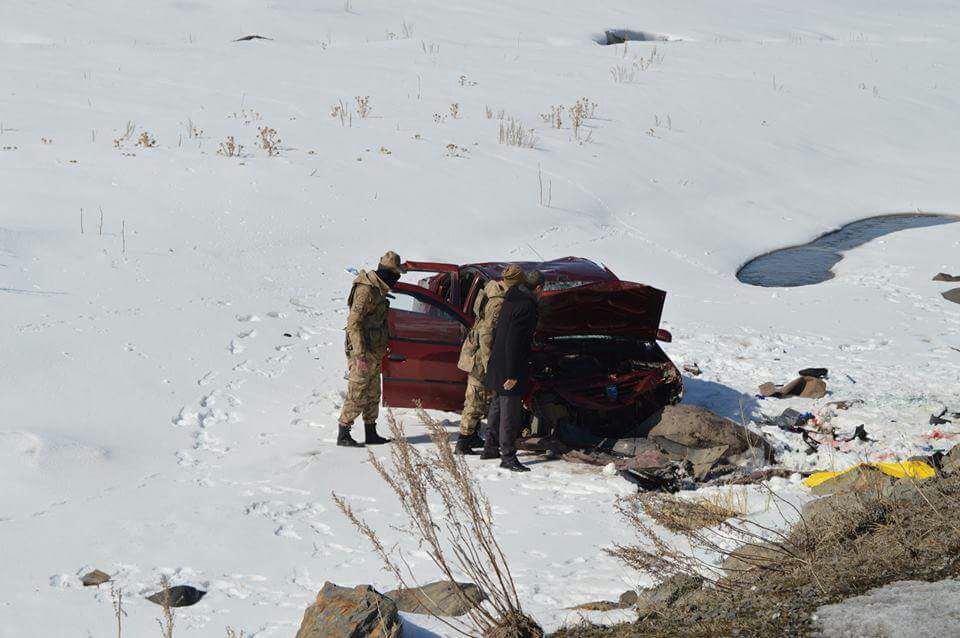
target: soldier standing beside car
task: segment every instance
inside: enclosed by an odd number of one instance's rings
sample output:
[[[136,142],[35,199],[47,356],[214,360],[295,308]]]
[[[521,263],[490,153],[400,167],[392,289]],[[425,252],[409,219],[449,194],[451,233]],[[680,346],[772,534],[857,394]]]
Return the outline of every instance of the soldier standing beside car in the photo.
[[[543,291],[545,279],[540,271],[532,271],[526,275],[525,285],[511,288],[505,295],[495,330],[493,344],[485,378],[486,386],[492,393],[490,408],[488,416],[488,432],[481,458],[486,459],[500,458],[502,468],[518,472],[530,471],[528,467],[521,464],[516,455],[516,441],[523,427],[522,414],[522,398],[528,392],[530,371],[529,359],[535,330],[539,319],[538,300]]]
[[[504,296],[509,289],[523,282],[523,272],[518,265],[507,265],[502,274],[502,281],[489,280],[476,299],[473,306],[475,321],[462,347],[458,367],[469,374],[461,418],[460,432],[455,448],[455,454],[474,454],[473,448],[482,446],[484,443],[477,430],[481,419],[487,414],[490,404],[490,393],[484,385],[484,379],[494,338],[494,331]]]
[[[377,433],[376,428],[381,396],[381,365],[388,343],[387,315],[389,308],[387,295],[404,271],[398,254],[390,250],[381,258],[376,271],[360,271],[353,283],[348,299],[349,313],[346,328],[345,351],[349,367],[347,395],[340,414],[337,445],[347,447],[364,447],[351,437],[352,424],[358,416],[363,416],[366,444],[382,444],[390,441]]]

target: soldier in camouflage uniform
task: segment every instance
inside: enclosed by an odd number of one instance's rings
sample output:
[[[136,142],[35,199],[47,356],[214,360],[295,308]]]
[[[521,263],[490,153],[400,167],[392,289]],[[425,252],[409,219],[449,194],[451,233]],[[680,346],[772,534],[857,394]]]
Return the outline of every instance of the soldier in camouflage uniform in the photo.
[[[474,302],[475,323],[468,334],[461,351],[458,367],[469,374],[461,420],[460,433],[455,449],[456,454],[474,454],[473,447],[481,447],[484,443],[477,431],[480,420],[488,413],[490,401],[490,392],[484,385],[484,379],[493,341],[493,335],[503,298],[507,290],[523,280],[523,272],[517,265],[510,265],[504,270],[502,281],[490,280],[484,287]]]
[[[364,423],[366,444],[380,444],[390,442],[377,434],[376,427],[381,396],[381,363],[388,344],[387,316],[389,305],[386,295],[397,282],[403,272],[400,257],[391,250],[383,256],[376,271],[361,271],[355,279],[348,299],[349,313],[347,322],[345,350],[349,368],[347,394],[339,419],[339,429],[337,445],[348,447],[363,447],[350,434],[352,424],[358,416],[362,415]]]

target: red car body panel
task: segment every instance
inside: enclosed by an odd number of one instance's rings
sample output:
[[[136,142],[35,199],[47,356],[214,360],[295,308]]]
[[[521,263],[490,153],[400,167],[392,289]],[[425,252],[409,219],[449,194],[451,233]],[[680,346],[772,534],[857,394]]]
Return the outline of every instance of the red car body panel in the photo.
[[[665,292],[642,284],[622,281],[608,269],[586,259],[569,257],[548,262],[519,264],[526,270],[537,268],[546,275],[546,291],[540,301],[541,320],[535,338],[532,392],[558,396],[571,405],[606,413],[640,403],[665,404],[682,393],[679,373],[654,340],[670,340],[670,334],[659,328]],[[472,305],[478,291],[489,279],[499,279],[507,262],[492,262],[460,266],[431,262],[406,262],[405,267],[412,272],[435,273],[416,284],[400,283],[394,288],[388,320],[390,338],[388,352],[383,362],[383,405],[390,407],[421,407],[454,412],[462,410],[467,377],[457,366],[461,344],[473,322]],[[628,339],[631,346],[621,354],[616,348],[604,355],[603,362],[588,371],[564,375],[563,366],[571,356],[592,358],[590,346],[577,346],[579,354],[572,355],[568,340],[582,337]],[[647,351],[654,364],[622,365],[620,361],[644,356],[641,351]],[[673,388],[662,393],[663,385]]]

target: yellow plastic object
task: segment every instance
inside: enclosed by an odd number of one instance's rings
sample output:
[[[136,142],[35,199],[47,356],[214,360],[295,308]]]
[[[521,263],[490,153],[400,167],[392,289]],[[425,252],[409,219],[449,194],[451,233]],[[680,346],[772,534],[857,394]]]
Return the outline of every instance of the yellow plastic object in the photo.
[[[931,478],[936,475],[936,470],[927,463],[920,461],[903,461],[901,462],[888,462],[862,463],[839,472],[817,472],[804,479],[803,483],[808,487],[814,487],[826,481],[851,471],[859,467],[868,467],[876,469],[887,475],[900,479],[908,477],[920,480]]]

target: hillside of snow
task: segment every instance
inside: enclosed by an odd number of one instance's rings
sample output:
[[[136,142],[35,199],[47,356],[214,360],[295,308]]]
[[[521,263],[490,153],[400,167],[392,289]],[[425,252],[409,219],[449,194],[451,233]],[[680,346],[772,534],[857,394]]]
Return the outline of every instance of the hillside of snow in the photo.
[[[126,636],[156,635],[159,608],[140,597],[157,591],[160,575],[210,591],[201,604],[177,613],[177,638],[222,636],[227,624],[256,637],[290,636],[322,583],[396,585],[332,503],[331,491],[344,495],[392,543],[401,514],[364,454],[334,446],[344,373],[343,331],[351,270],[369,267],[389,248],[405,258],[459,263],[580,256],[603,262],[620,276],[668,291],[663,323],[675,339],[664,347],[677,364],[698,362],[705,375],[687,379],[686,399],[732,417],[824,408],[831,399],[862,399],[832,422],[845,433],[864,423],[873,441],[805,455],[798,437],[776,436],[784,465],[800,469],[844,467],[858,460],[900,458],[954,445],[960,425],[929,426],[929,413],[960,404],[960,307],[939,297],[948,286],[929,281],[938,270],[960,274],[960,223],[903,231],[850,251],[827,283],[794,289],[751,288],[736,281],[736,268],[759,253],[804,241],[854,219],[898,211],[960,212],[956,175],[960,134],[960,5],[946,1],[756,0],[658,2],[293,0],[186,0],[140,3],[4,1],[0,11],[0,364],[0,636],[114,635],[109,593],[80,587],[78,575],[96,567],[114,575],[127,594]],[[630,539],[611,504],[634,486],[585,466],[542,462],[520,477],[474,459],[528,612],[550,629],[579,618],[565,608],[648,583],[603,553],[603,547]],[[757,401],[758,383],[788,380],[808,365],[829,367],[831,396],[819,401]],[[533,149],[499,144],[500,126],[512,120],[535,130]],[[604,47],[596,41],[610,28],[649,32],[663,39]],[[566,109],[559,129],[549,123],[552,107],[570,107],[583,97],[591,113],[576,131]],[[806,498],[797,480],[777,480],[771,486],[793,500]],[[422,617],[408,617],[424,636],[446,634]],[[408,548],[425,581],[435,576],[425,557]],[[260,142],[262,128],[275,130],[271,155]],[[402,414],[412,434],[426,440],[412,415]],[[773,516],[756,496],[756,516]]]

